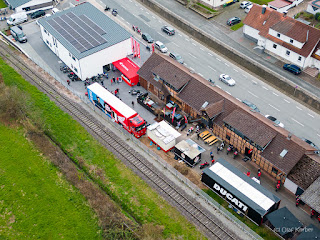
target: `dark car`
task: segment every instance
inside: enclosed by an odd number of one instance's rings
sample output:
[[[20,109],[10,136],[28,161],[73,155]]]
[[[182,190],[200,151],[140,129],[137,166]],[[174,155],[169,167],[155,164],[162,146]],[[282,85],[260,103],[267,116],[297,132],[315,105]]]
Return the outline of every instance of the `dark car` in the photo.
[[[247,100],[243,100],[242,102],[246,105],[250,107],[250,108],[256,112],[260,113],[260,111],[257,106]]]
[[[170,36],[175,34],[175,31],[172,27],[168,26],[164,26],[160,29],[162,29],[162,31],[169,35],[170,35]]]
[[[34,12],[30,15],[32,19],[38,18],[45,15],[45,11],[43,10],[39,10],[35,12]]]
[[[302,137],[303,141],[304,141],[310,145],[317,150],[314,151],[315,154],[319,154],[320,152],[320,148],[316,146],[313,142],[307,139],[303,138]]]
[[[237,24],[241,22],[241,19],[238,17],[233,17],[227,20],[227,25],[231,26]]]
[[[284,69],[293,73],[296,75],[300,74],[302,72],[300,68],[297,66],[293,64],[286,64],[283,66],[283,70]]]
[[[143,39],[149,43],[153,43],[154,40],[153,39],[148,33],[143,33],[142,35],[142,39]]]
[[[176,53],[172,52],[169,54],[169,58],[170,57],[182,64],[184,63],[184,61],[182,57],[180,57],[182,56]]]

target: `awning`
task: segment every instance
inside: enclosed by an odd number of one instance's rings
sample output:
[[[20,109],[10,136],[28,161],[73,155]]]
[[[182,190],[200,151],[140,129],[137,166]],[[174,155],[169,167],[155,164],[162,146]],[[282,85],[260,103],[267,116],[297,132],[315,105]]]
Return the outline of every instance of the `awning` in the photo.
[[[138,78],[138,76],[137,72],[139,69],[139,67],[129,59],[128,58],[124,58],[112,63],[114,64],[113,65],[120,71],[128,78],[131,80],[137,78]]]

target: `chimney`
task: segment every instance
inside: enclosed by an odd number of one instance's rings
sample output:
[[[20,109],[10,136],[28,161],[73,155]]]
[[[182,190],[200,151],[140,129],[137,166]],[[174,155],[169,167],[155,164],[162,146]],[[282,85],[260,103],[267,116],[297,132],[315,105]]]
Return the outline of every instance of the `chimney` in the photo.
[[[262,5],[262,14],[265,14],[266,10],[267,5],[266,7],[266,5]]]
[[[292,134],[293,133],[288,133],[287,139],[290,140],[291,140]]]

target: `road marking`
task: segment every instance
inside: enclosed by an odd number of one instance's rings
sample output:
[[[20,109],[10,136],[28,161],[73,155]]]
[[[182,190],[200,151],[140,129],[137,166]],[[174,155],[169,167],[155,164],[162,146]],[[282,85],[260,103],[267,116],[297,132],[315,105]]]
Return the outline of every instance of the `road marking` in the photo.
[[[208,55],[212,56],[214,55],[209,52],[208,53],[208,54]]]
[[[232,69],[236,72],[238,72],[238,70],[234,69]]]
[[[269,90],[267,87],[263,86],[262,86],[265,90]]]
[[[272,91],[273,95],[278,96],[279,96],[279,95],[273,92]]]
[[[139,9],[143,11],[143,8],[141,8]]]
[[[193,42],[192,45],[196,46],[195,42],[194,44]]]
[[[130,25],[130,23],[126,21],[127,24]]]
[[[231,66],[229,64],[225,63],[223,63],[227,66]]]
[[[180,46],[173,42],[171,43],[175,45],[175,46],[179,47]]]
[[[181,34],[177,34],[181,37],[183,36]]]
[[[296,120],[292,118],[291,119],[300,125],[304,127],[305,126]]]
[[[149,27],[151,26],[147,23],[144,23]]]
[[[198,58],[190,53],[189,54],[189,55],[195,58]]]
[[[314,116],[308,113],[309,116],[313,118],[314,118]]]
[[[225,92],[230,95],[231,95],[231,93],[227,91]]]
[[[200,50],[204,51],[204,49],[200,47]]]
[[[291,102],[285,99],[284,100],[285,102],[289,103]]]
[[[135,6],[138,6],[138,4],[135,4]]]
[[[242,101],[238,98],[236,98],[237,100],[241,102]]]
[[[155,16],[152,16],[152,18],[156,19]]]
[[[257,84],[257,82],[253,80],[251,81],[255,84]]]
[[[221,61],[219,58],[216,58],[216,60]]]
[[[200,75],[201,77],[205,77],[200,73],[197,74]]]
[[[258,96],[249,91],[247,92],[249,93],[257,98],[258,98]]]
[[[248,77],[242,74],[243,77],[247,78]]]
[[[216,85],[217,87],[221,89],[222,88],[218,85]]]
[[[145,13],[149,15],[149,12],[147,12]]]
[[[190,70],[194,71],[194,69],[190,67]]]
[[[189,66],[185,63],[184,64],[185,66]]]
[[[120,15],[121,20],[123,20],[124,22],[124,20]]]
[[[269,104],[268,105],[278,111],[281,111],[272,105],[270,104]]]
[[[157,21],[160,23],[162,23],[162,21],[160,20]]]
[[[214,71],[217,71],[215,69],[210,66],[207,66]]]
[[[189,42],[190,40],[186,38],[184,39]]]
[[[302,109],[297,106],[296,107],[297,109],[302,110]]]
[[[316,134],[319,136],[320,138],[320,134]]]

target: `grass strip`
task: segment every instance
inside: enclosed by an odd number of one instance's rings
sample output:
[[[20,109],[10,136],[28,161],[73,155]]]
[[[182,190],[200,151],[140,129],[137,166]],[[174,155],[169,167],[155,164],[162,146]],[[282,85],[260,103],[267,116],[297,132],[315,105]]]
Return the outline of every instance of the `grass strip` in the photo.
[[[205,5],[198,2],[196,3],[198,6],[202,6],[201,7],[206,9],[211,12],[219,12],[216,10],[212,9],[209,7]]]
[[[240,23],[233,25],[230,29],[234,31],[238,30],[239,28],[243,27],[244,23],[243,25],[243,22],[240,22]]]

